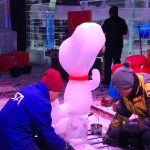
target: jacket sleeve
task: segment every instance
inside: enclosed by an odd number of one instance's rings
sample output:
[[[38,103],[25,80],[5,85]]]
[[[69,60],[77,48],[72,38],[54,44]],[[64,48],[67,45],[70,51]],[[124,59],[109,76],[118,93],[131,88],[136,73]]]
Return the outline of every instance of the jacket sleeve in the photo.
[[[106,28],[107,24],[107,21],[105,20],[102,26],[102,29],[104,33],[106,33],[107,27]]]
[[[46,103],[40,103],[36,105],[32,108],[32,111],[30,115],[31,117],[32,127],[35,133],[40,139],[49,149],[56,150],[64,150],[65,148],[65,141],[56,134],[53,127],[51,126],[52,120],[50,115],[51,111],[51,107],[50,103]]]
[[[147,115],[144,117],[140,119],[140,126],[142,131],[144,132],[148,130],[150,130],[150,96],[149,98],[145,97],[145,101],[147,106]]]
[[[125,35],[128,33],[128,27],[125,21],[126,20],[123,20],[122,25],[122,34]]]
[[[110,125],[110,128],[114,128],[124,124],[126,121],[132,114],[126,107],[124,101],[123,102],[122,98],[118,104],[115,116],[114,116],[113,120]]]

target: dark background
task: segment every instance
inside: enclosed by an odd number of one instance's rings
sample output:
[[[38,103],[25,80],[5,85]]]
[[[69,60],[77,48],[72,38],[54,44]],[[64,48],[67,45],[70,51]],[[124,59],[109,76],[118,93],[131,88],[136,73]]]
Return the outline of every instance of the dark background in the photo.
[[[25,7],[25,0],[10,0],[10,7],[11,11],[10,9],[11,13],[10,11],[12,22],[12,30],[16,31],[17,33],[17,50],[20,51],[25,51],[26,49],[26,22]]]

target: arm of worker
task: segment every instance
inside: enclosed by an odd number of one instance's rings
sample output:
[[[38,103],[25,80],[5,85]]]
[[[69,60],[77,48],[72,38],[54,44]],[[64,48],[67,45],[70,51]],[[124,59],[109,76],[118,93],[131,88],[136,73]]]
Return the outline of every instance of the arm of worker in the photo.
[[[102,140],[103,140],[103,144],[106,144],[111,145],[113,142],[113,138],[110,136],[115,135],[114,132],[118,131],[118,134],[120,131],[120,135],[121,134],[123,130],[123,126],[121,126],[128,123],[128,119],[131,115],[131,112],[126,108],[124,103],[123,100],[119,100],[121,101],[119,102],[117,107],[117,111],[111,123],[110,124],[108,129]]]
[[[51,105],[48,103],[41,103],[43,104],[39,104],[32,108],[32,112],[31,112],[30,116],[32,123],[33,126],[32,127],[35,133],[40,139],[49,149],[58,150],[73,150],[73,148],[69,143],[65,141],[56,134],[53,127],[51,126],[52,120],[50,115],[51,111]]]
[[[144,132],[150,129],[150,98],[146,98],[145,96],[145,100],[147,107],[147,115],[144,117],[140,119],[139,124],[142,131]]]
[[[127,120],[132,114],[126,107],[124,101],[121,99],[118,104],[116,111],[116,113],[113,119],[113,120],[110,125],[110,128],[114,128],[124,124]]]
[[[126,20],[123,20],[122,25],[122,35],[126,35],[128,32],[128,27],[125,21]]]
[[[106,33],[107,27],[107,21],[105,20],[102,26],[101,26],[104,33]]]

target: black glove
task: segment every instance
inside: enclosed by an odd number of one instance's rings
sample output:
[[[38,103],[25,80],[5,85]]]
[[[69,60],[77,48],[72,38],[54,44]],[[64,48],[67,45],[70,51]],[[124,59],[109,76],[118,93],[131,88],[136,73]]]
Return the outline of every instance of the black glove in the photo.
[[[75,150],[75,148],[69,144],[70,143],[66,141],[66,143],[65,150]]]
[[[118,127],[114,128],[109,128],[107,132],[103,138],[103,140],[102,138],[103,144],[108,144],[106,145],[117,147],[124,147],[124,143],[127,144],[126,143],[124,137],[124,135],[122,131],[122,127]],[[123,144],[122,141],[124,142]]]
[[[109,146],[110,142],[110,136],[111,128],[108,128],[107,132],[106,133],[103,137],[102,140],[103,144],[108,144]]]
[[[105,144],[109,145],[110,142],[109,135],[106,133],[102,139],[103,144]]]

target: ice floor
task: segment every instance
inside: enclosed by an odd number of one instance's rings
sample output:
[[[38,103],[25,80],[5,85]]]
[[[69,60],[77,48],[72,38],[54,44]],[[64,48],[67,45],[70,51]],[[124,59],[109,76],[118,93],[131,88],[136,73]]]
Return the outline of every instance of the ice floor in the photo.
[[[0,109],[4,106],[8,99],[9,95],[8,93],[11,91],[15,92],[16,91],[29,84],[33,84],[37,82],[41,79],[42,74],[51,66],[48,65],[33,65],[32,68],[32,70],[30,74],[22,74],[21,76],[17,77],[11,77],[11,75],[9,74],[4,73],[0,73]],[[98,139],[94,139],[88,140],[88,144],[84,144],[76,147],[76,150],[96,150],[100,149],[101,150],[121,150],[118,148],[114,147],[110,147],[106,145],[102,145],[101,143],[96,144],[92,144],[92,143],[96,143],[99,141],[101,141],[101,138],[96,138]],[[97,122],[103,125],[103,131],[105,132],[110,122],[110,118],[103,114],[98,114],[95,112],[92,116],[88,118],[89,120],[89,126],[93,123],[97,123]],[[99,102],[97,98],[97,97],[101,98],[100,97],[107,95],[107,89],[99,88],[94,91],[93,92],[93,96],[94,100],[93,105],[97,105]],[[94,135],[86,137],[89,139],[95,137],[93,136]],[[110,108],[103,108],[107,110],[106,111],[110,111],[111,113],[111,110],[108,110]]]

